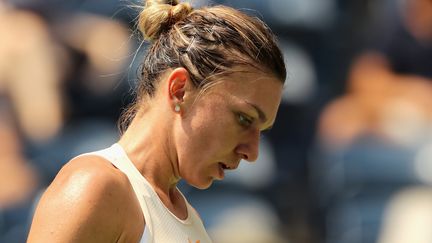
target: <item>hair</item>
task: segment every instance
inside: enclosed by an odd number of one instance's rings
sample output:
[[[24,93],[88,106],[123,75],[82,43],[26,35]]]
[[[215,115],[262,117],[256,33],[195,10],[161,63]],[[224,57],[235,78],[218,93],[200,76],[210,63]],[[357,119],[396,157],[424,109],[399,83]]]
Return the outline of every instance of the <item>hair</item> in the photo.
[[[140,81],[138,85],[135,101],[122,115],[120,122],[120,130],[124,131],[134,117],[143,99],[147,97],[153,97],[161,74],[165,73],[169,68],[183,67],[188,71],[192,82],[195,87],[204,90],[211,86],[218,77],[232,73],[235,66],[248,65],[267,73],[272,74],[283,83],[287,77],[282,53],[276,43],[275,37],[267,25],[257,18],[248,15],[232,8],[220,5],[216,6],[193,9],[189,3],[181,2],[174,0],[147,0],[144,7],[139,16],[138,27],[144,38],[151,43],[142,65]]]

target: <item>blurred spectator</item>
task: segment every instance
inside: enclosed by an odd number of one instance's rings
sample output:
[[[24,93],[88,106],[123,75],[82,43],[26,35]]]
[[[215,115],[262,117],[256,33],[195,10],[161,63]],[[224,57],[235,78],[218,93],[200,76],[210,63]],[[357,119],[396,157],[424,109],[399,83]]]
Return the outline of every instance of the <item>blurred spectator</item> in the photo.
[[[319,149],[311,166],[312,182],[324,213],[328,242],[375,242],[379,237],[382,242],[429,242],[416,240],[429,238],[429,232],[421,229],[405,231],[399,230],[410,228],[410,224],[426,223],[419,215],[423,213],[429,215],[430,208],[422,206],[419,200],[426,200],[428,204],[432,203],[427,193],[408,192],[396,197],[391,196],[403,187],[425,183],[417,171],[416,156],[422,145],[431,140],[432,108],[432,43],[432,1],[426,0],[384,1],[374,3],[375,17],[371,23],[376,32],[368,41],[368,47],[357,56],[352,63],[347,80],[347,92],[327,105],[321,115],[318,128]],[[383,230],[380,237],[380,226],[383,221],[382,216],[388,200],[391,200]],[[409,205],[420,205],[414,209]],[[421,168],[425,168],[423,160]]]
[[[361,56],[354,63],[350,74],[347,94],[329,104],[322,114],[319,132],[324,143],[340,146],[347,145],[364,135],[371,134],[382,137],[394,143],[410,146],[417,144],[425,139],[423,130],[428,128],[428,124],[432,121],[432,82],[426,78],[413,75],[399,75],[391,72],[385,59],[379,55],[368,53]]]
[[[0,90],[2,94],[10,99],[10,103],[13,107],[13,111],[17,118],[18,126],[21,129],[25,136],[34,141],[45,141],[52,137],[61,129],[63,121],[62,112],[62,105],[63,101],[60,92],[60,81],[63,71],[56,52],[56,45],[50,35],[48,28],[42,19],[31,12],[12,9],[4,9],[0,15],[0,56]]]
[[[43,20],[32,12],[15,10],[3,3],[0,3],[0,50],[0,163],[1,168],[0,185],[0,209],[8,208],[29,199],[37,187],[37,174],[24,155],[24,147],[22,141],[23,136],[34,142],[45,142],[54,136],[61,128],[63,123],[62,110],[62,102],[59,85],[62,73],[56,51],[57,47],[50,36],[49,31]]]
[[[58,12],[49,5],[28,0],[0,2],[0,196],[0,242],[24,242],[29,221],[31,216],[33,196],[50,182],[59,169],[67,160],[86,149],[95,150],[110,145],[118,136],[115,126],[120,107],[127,97],[122,97],[122,92],[129,84],[126,80],[130,78],[125,71],[131,59],[130,49],[136,44],[131,41],[128,27],[114,19],[89,13],[73,12],[58,16],[69,8],[59,8]],[[52,15],[44,15],[44,8],[49,8]],[[70,6],[58,0],[57,5]]]
[[[391,12],[383,15],[390,19],[381,19],[377,26],[379,35],[375,41],[378,44],[362,53],[352,65],[350,74],[347,94],[330,104],[323,112],[320,127],[320,137],[331,143],[347,144],[360,135],[370,133],[385,137],[397,143],[412,145],[424,139],[423,132],[431,121],[432,83],[432,47],[432,2],[425,0],[406,0],[399,3],[395,1],[384,2],[383,8]]]

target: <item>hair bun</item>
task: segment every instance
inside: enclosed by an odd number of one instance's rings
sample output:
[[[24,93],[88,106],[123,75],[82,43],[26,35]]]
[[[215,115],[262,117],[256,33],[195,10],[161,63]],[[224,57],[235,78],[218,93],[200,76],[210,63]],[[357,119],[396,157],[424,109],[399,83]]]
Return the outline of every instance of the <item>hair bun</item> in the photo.
[[[162,33],[169,30],[176,22],[180,21],[185,18],[188,14],[192,12],[193,8],[189,3],[181,3],[177,0],[147,0],[143,9],[139,16],[138,28],[141,32],[145,39],[152,41],[158,38],[160,35]]]

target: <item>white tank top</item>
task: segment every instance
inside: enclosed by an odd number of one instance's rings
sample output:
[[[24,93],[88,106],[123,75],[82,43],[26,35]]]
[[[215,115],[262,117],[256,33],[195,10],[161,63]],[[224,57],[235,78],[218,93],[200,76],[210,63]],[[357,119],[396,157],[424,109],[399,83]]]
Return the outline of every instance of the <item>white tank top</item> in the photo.
[[[110,162],[127,176],[131,184],[139,202],[145,219],[145,226],[144,233],[140,242],[143,243],[212,243],[206,231],[200,218],[196,212],[183,196],[187,206],[187,217],[184,221],[177,217],[168,209],[164,205],[149,182],[144,178],[131,161],[122,147],[117,143],[106,149],[86,154],[98,155],[106,159]]]

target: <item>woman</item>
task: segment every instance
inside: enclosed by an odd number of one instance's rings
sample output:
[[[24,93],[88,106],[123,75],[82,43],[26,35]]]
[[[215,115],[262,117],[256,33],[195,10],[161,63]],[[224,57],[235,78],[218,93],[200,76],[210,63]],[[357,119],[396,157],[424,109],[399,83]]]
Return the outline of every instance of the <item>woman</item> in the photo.
[[[27,242],[139,242],[155,242],[159,243],[178,242],[211,242],[198,215],[188,203],[176,186],[181,178],[194,187],[202,189],[208,188],[215,179],[224,179],[224,171],[236,169],[241,159],[252,161],[257,159],[260,132],[271,127],[274,122],[280,101],[286,73],[282,56],[269,29],[260,21],[233,9],[222,6],[194,9],[188,4],[175,1],[147,1],[139,19],[139,29],[152,44],[143,62],[142,80],[138,88],[136,101],[126,113],[122,123],[126,128],[118,143],[104,150],[79,156],[64,166],[41,199],[35,214]]]

